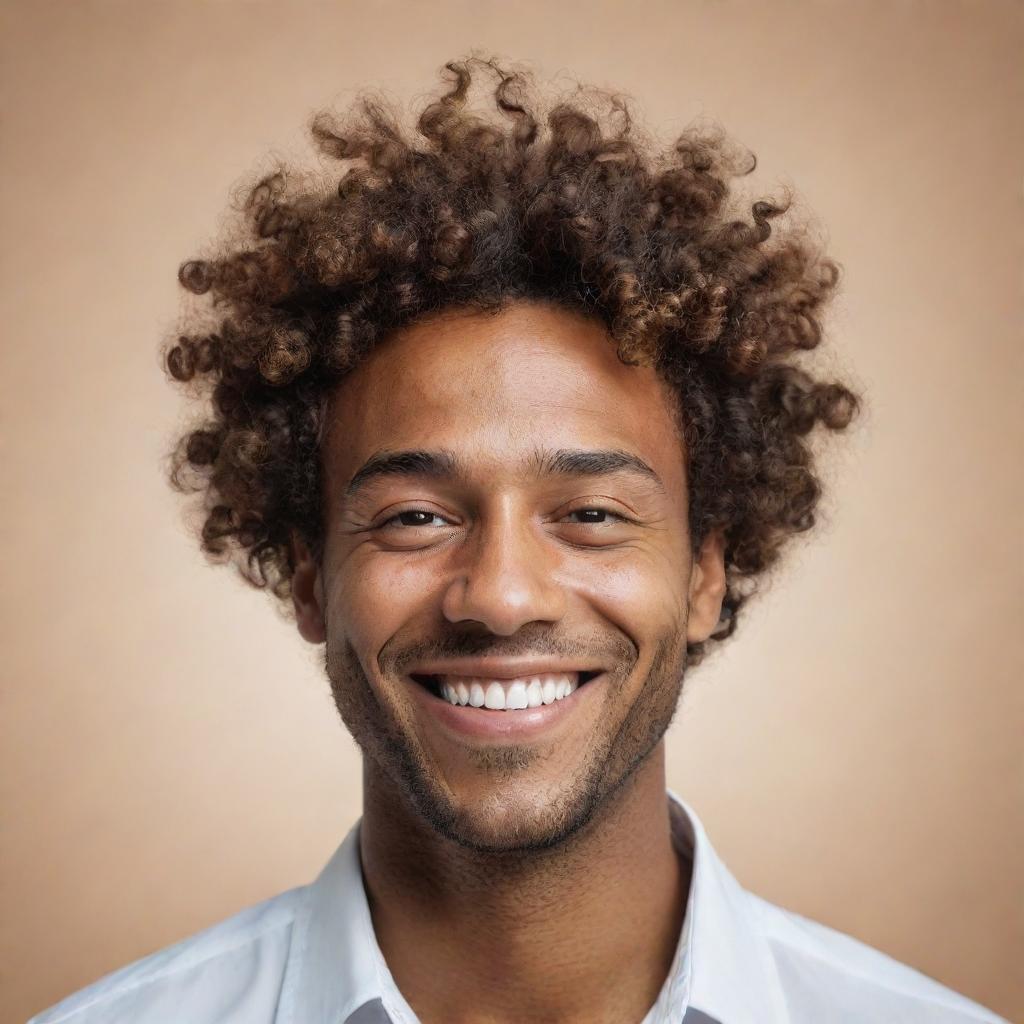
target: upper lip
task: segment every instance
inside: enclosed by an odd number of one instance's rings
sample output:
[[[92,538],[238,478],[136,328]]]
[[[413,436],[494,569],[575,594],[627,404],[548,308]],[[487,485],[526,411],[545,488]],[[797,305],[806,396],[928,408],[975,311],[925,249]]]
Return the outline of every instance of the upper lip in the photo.
[[[548,674],[571,673],[596,673],[599,669],[583,665],[578,661],[569,661],[564,659],[531,657],[527,658],[488,658],[484,657],[443,661],[430,661],[415,665],[409,670],[408,675],[459,676],[468,678],[511,679]]]

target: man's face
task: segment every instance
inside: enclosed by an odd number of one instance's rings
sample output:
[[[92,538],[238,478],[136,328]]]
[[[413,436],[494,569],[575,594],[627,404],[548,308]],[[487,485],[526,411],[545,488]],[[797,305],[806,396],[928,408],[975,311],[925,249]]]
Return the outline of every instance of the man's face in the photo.
[[[368,771],[382,772],[432,828],[469,848],[511,851],[551,846],[577,831],[657,746],[674,713],[682,682],[690,605],[703,578],[698,620],[690,625],[690,639],[702,639],[714,627],[721,599],[720,550],[711,549],[704,572],[690,564],[684,450],[672,412],[672,396],[652,369],[622,365],[602,325],[552,305],[517,302],[496,316],[452,311],[397,331],[345,379],[331,400],[323,450],[327,507],[325,549],[319,568],[306,561],[294,581],[300,628],[308,640],[326,639],[326,666],[339,712],[363,751]]]

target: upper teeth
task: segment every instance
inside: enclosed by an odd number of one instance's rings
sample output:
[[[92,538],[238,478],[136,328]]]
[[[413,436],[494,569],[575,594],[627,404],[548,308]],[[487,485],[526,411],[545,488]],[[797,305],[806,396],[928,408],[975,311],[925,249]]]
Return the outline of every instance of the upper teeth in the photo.
[[[441,677],[441,690],[444,697],[453,704],[500,710],[522,709],[550,704],[567,696],[578,687],[578,673],[554,673],[503,680],[461,677],[456,682],[450,677]]]

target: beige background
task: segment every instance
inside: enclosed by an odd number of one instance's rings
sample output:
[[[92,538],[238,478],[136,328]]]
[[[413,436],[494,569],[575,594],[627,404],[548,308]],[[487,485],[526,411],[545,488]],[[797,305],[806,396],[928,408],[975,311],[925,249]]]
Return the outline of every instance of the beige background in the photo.
[[[695,674],[670,740],[670,782],[701,814],[718,849],[743,883],[770,899],[853,934],[1013,1019],[1024,1019],[1024,845],[1021,654],[1021,204],[1024,10],[1018,2],[784,2],[468,3],[6,2],[2,7],[3,275],[2,409],[3,880],[0,1018],[14,1022],[106,972],[315,874],[359,812],[359,757],[335,715],[313,653],[262,597],[200,559],[158,465],[181,416],[179,399],[162,377],[156,348],[177,315],[176,267],[214,234],[231,186],[271,151],[309,157],[303,125],[309,112],[375,83],[401,101],[424,98],[441,63],[478,47],[533,64],[542,79],[559,74],[627,90],[654,130],[668,137],[698,113],[712,116],[759,155],[755,192],[793,182],[847,272],[831,321],[831,347],[850,379],[867,390],[870,414],[835,454],[826,519],[726,652]]]

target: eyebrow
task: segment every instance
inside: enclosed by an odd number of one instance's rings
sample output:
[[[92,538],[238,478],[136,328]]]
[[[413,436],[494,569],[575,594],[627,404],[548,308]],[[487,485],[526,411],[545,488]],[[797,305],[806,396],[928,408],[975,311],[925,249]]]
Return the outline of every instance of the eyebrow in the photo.
[[[530,465],[538,475],[571,476],[602,476],[627,471],[653,482],[664,493],[664,484],[651,466],[634,454],[619,449],[560,449],[549,451],[536,451],[530,461]],[[379,453],[369,458],[355,473],[345,489],[345,497],[349,498],[372,480],[388,476],[405,476],[444,480],[454,479],[466,475],[464,465],[457,455],[449,450],[442,449],[437,451],[411,450]]]

